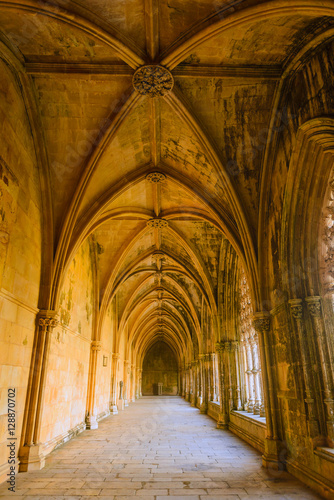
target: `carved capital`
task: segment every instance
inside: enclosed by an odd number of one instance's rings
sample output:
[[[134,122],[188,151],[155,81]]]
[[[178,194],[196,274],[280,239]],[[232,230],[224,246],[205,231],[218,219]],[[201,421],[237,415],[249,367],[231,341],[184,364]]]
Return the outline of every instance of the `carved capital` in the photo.
[[[157,183],[164,182],[166,179],[166,175],[163,173],[159,172],[155,171],[157,172],[151,172],[146,175],[146,180],[147,180],[152,183]]]
[[[230,352],[232,349],[232,343],[230,341],[226,341],[225,343],[224,341],[224,349],[226,352]]]
[[[58,321],[57,314],[55,311],[51,310],[45,311],[47,310],[41,310],[38,315],[38,325],[42,328],[46,329],[47,328],[52,329],[58,325]]]
[[[233,351],[234,352],[239,350],[239,341],[232,341],[231,344],[231,351]]]
[[[297,320],[301,320],[303,316],[303,312],[302,299],[290,299],[289,302],[291,313],[293,318]]]
[[[222,342],[218,342],[215,344],[216,350],[219,353],[223,352],[225,347],[224,344],[226,343]]]
[[[310,315],[314,317],[320,317],[321,315],[321,298],[318,296],[314,296],[310,297],[306,297],[305,301],[306,301]]]
[[[256,332],[263,333],[271,331],[270,330],[270,317],[268,313],[259,312],[261,313],[256,313],[253,318],[253,326]]]
[[[92,341],[91,344],[91,350],[94,351],[100,351],[101,349],[101,341]]]
[[[174,80],[172,75],[168,69],[159,65],[146,65],[139,68],[133,75],[133,86],[140,94],[148,96],[152,98],[163,96],[172,90],[174,84]]]

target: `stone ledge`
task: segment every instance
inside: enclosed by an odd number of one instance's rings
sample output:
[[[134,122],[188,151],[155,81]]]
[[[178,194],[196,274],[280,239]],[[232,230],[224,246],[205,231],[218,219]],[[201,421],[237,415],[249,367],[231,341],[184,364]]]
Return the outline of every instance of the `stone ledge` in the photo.
[[[240,417],[246,420],[250,420],[253,424],[261,426],[265,428],[266,428],[266,418],[264,417],[260,417],[259,415],[255,415],[247,412],[245,411],[232,410],[231,414],[236,414]]]
[[[292,459],[287,459],[287,471],[296,477],[304,483],[316,491],[324,498],[331,500],[334,498],[334,483],[320,474],[308,467],[304,464]],[[325,457],[325,453],[317,456],[321,459]],[[327,460],[329,458],[325,458]]]
[[[262,453],[264,453],[265,449],[266,425],[265,422],[265,418],[256,415],[248,414],[242,411],[232,411],[230,415],[230,420],[228,428],[235,434],[247,442],[256,449]]]
[[[334,462],[334,450],[333,448],[323,447],[319,447],[314,450],[314,454],[322,458],[331,462]]]

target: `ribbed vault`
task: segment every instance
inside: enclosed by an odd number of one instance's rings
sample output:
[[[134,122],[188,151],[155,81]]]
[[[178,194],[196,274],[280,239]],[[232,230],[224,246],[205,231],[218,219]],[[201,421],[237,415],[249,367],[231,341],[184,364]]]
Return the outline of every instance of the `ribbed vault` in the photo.
[[[146,354],[158,343],[165,343],[175,356],[179,371],[187,372],[187,391],[202,384],[201,376],[209,362],[213,372],[231,379],[232,353],[235,359],[241,337],[255,345],[251,314],[261,312],[260,328],[269,328],[268,314],[280,293],[280,272],[287,273],[302,254],[295,244],[296,234],[289,223],[307,216],[308,199],[299,204],[299,198],[309,187],[298,164],[304,157],[294,142],[301,140],[310,148],[303,122],[330,112],[332,107],[314,103],[332,91],[325,87],[331,71],[323,61],[306,79],[324,71],[323,82],[314,87],[297,109],[289,102],[295,77],[314,53],[334,38],[334,5],[332,0],[211,0],[71,0],[0,0],[0,81],[8,117],[16,104],[18,137],[23,129],[21,145],[9,126],[4,127],[4,138],[20,151],[14,159],[19,167],[33,165],[19,180],[37,190],[34,202],[29,204],[13,180],[13,192],[35,224],[31,232],[39,231],[40,274],[35,270],[34,279],[40,280],[36,303],[29,308],[61,319],[56,343],[66,331],[91,349],[80,370],[88,376],[87,413],[95,412],[96,354],[103,345],[103,366],[111,369],[102,391],[115,403],[120,381],[136,389]],[[31,443],[39,443],[42,416],[43,378],[47,372],[43,341],[35,340],[22,434],[23,465]],[[294,399],[293,389],[277,390],[270,374],[273,351],[269,345],[258,345],[252,370],[258,389],[257,405],[260,409],[260,356],[266,371],[262,389],[267,395],[269,436],[276,442],[279,431],[277,394]],[[229,382],[229,407],[241,408],[240,392],[245,391],[235,371],[235,382]],[[319,217],[318,202],[328,188],[320,182],[311,225],[304,222],[310,237]],[[312,164],[322,159],[329,177],[330,168],[325,147]],[[223,381],[214,374],[206,386],[223,388]],[[286,224],[284,243],[278,242],[281,220]],[[0,156],[1,167],[10,163],[5,147]],[[246,311],[240,322],[240,297]],[[293,301],[302,293],[303,286],[293,292]],[[269,264],[280,256],[284,263]],[[13,286],[25,291],[25,283]],[[292,189],[285,194],[286,181]],[[0,256],[5,262],[7,249]],[[269,212],[275,222],[268,223]],[[53,442],[48,433],[44,441]]]

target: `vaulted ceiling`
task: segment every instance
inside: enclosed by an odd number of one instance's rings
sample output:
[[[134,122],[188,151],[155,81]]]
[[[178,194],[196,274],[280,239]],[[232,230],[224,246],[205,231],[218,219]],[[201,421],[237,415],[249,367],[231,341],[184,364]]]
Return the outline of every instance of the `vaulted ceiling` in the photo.
[[[227,238],[244,264],[256,296],[258,222],[264,157],[281,76],[309,38],[329,27],[329,2],[292,1],[216,0],[117,0],[62,1],[8,0],[0,2],[1,53],[11,53],[22,82],[29,89],[31,117],[44,183],[53,261],[51,282],[55,290],[48,306],[56,303],[63,272],[84,240],[90,236],[98,245],[99,301],[102,314],[113,297],[117,295],[120,325],[127,326],[130,338],[145,352],[155,338],[165,338],[172,347],[181,349],[191,339],[196,345],[204,303],[215,318],[217,311],[221,247]],[[133,86],[133,76],[137,69],[148,64],[160,65],[172,72],[173,88],[160,97],[141,94]]]

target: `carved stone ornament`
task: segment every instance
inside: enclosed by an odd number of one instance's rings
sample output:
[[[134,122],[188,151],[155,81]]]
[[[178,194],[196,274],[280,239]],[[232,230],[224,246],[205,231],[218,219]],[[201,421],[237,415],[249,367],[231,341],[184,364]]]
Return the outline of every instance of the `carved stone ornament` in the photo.
[[[216,350],[218,353],[220,352],[223,352],[225,348],[225,342],[218,342],[215,344]]]
[[[288,301],[290,302],[289,303],[291,311],[292,317],[297,320],[301,320],[303,316],[303,312],[302,301],[301,299],[292,299]]]
[[[263,333],[261,332],[269,331],[270,329],[270,321],[269,317],[267,318],[256,318],[253,320],[253,324],[255,331],[259,332]]]
[[[155,218],[147,221],[147,225],[148,227],[157,228],[161,228],[168,227],[168,221],[164,219],[156,218]]]
[[[172,90],[174,82],[173,76],[167,68],[157,65],[147,65],[139,68],[133,75],[133,86],[140,94],[148,96],[152,98],[155,97],[159,97],[163,96]]]
[[[166,180],[166,175],[160,172],[152,172],[146,175],[146,180],[152,183],[156,183],[163,182]]]
[[[41,316],[38,318],[38,322],[39,326],[46,328],[48,327],[53,328],[57,326],[58,324],[58,319],[53,316]]]
[[[305,299],[307,304],[310,315],[314,317],[320,317],[321,315],[321,306],[320,297],[315,296],[313,297],[308,297]]]
[[[101,341],[92,341],[91,344],[91,350],[94,351],[100,351],[101,349]]]

